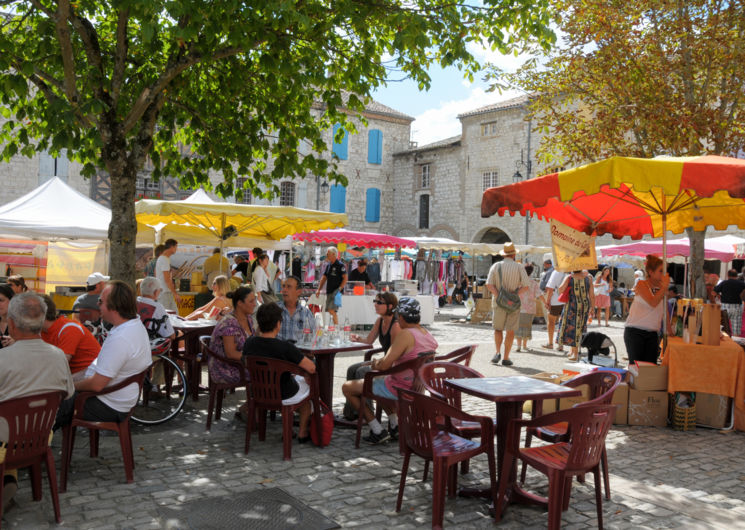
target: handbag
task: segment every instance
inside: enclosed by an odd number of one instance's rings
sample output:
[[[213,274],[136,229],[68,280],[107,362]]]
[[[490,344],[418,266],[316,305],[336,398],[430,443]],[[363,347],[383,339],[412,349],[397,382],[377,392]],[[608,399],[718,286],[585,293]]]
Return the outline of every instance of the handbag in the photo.
[[[501,287],[502,283],[502,276],[501,265],[498,271],[500,282],[500,288],[497,295],[496,302],[497,306],[509,313],[512,313],[520,310],[521,304],[520,298],[516,291],[512,292]]]
[[[565,304],[569,302],[569,292],[572,287],[572,284],[573,280],[571,277],[568,285],[566,289],[559,295],[557,299],[560,303]]]
[[[321,425],[321,431],[319,435],[316,421],[311,420],[310,429],[310,435],[313,442],[316,446],[323,447],[329,445],[332,437],[334,425],[334,416],[331,409],[322,401],[319,400],[320,405]]]

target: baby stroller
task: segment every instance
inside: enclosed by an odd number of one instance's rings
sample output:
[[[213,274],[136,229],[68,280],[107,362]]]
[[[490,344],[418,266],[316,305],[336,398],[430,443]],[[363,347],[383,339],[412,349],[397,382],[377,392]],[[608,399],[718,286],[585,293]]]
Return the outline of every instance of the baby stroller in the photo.
[[[587,362],[591,364],[608,368],[612,368],[617,367],[617,352],[614,342],[606,335],[599,332],[589,332],[582,337],[581,344],[581,348],[587,348]]]

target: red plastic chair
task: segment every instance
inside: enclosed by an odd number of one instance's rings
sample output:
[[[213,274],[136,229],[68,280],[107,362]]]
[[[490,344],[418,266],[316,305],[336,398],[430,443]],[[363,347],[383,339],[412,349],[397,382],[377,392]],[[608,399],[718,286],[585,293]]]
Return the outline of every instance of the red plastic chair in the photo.
[[[223,400],[226,390],[233,390],[242,387],[246,389],[249,383],[245,366],[241,362],[218,354],[210,348],[210,337],[200,337],[200,343],[204,358],[213,358],[219,362],[232,366],[237,369],[241,379],[236,383],[221,383],[214,380],[211,372],[208,371],[209,377],[209,392],[208,413],[206,427],[207,432],[211,429],[211,424],[214,410],[214,416],[216,421],[220,421]]]
[[[470,415],[438,399],[411,391],[399,389],[398,410],[400,435],[404,457],[396,507],[396,512],[400,512],[410,457],[412,453],[425,459],[425,467],[431,460],[433,464],[432,504],[432,528],[442,529],[443,522],[446,482],[448,486],[449,497],[454,499],[457,483],[457,464],[483,453],[487,455],[491,485],[492,500],[496,503],[496,468],[494,452],[494,430],[491,418]],[[461,421],[478,423],[483,435],[478,443],[453,434],[448,428],[451,418]],[[440,424],[443,417],[447,425]]]
[[[296,364],[289,362],[265,357],[247,356],[245,360],[249,374],[250,384],[247,388],[247,395],[249,407],[245,441],[245,453],[249,452],[251,433],[258,416],[259,440],[264,442],[266,431],[266,410],[280,410],[283,424],[283,455],[285,460],[291,460],[292,434],[294,411],[308,401],[312,403],[314,412],[312,420],[317,422],[318,433],[321,431],[320,405],[317,374],[310,374]],[[307,398],[294,405],[284,405],[282,401],[280,383],[281,375],[286,372],[304,376],[310,378],[310,392]]]
[[[373,391],[373,382],[374,378],[410,371],[414,372],[414,382],[412,387],[416,392],[423,388],[417,374],[420,367],[434,358],[435,352],[430,351],[420,353],[417,358],[402,363],[391,367],[387,370],[372,370],[365,374],[358,413],[357,427],[355,441],[355,447],[359,448],[364,417],[362,407],[367,406],[367,400],[372,400],[376,401],[376,409],[375,416],[378,421],[381,419],[383,406],[392,409],[396,409],[397,400],[390,400],[374,394]]]
[[[385,350],[382,348],[373,348],[375,349],[366,350],[364,354],[364,361],[370,361],[373,355],[379,353],[385,353]]]
[[[134,383],[138,384],[138,391],[142,393],[143,380],[150,367],[140,373],[131,376],[117,384],[106,388],[99,392],[80,392],[76,394],[74,405],[74,411],[71,423],[63,427],[63,455],[61,471],[60,490],[65,493],[77,427],[89,429],[90,447],[90,458],[98,457],[99,430],[108,430],[116,432],[119,438],[121,447],[126,480],[128,484],[133,482],[133,470],[135,466],[134,462],[130,426],[131,411],[122,422],[102,422],[86,420],[82,418],[86,399],[107,394],[121,389]]]
[[[466,366],[470,366],[471,359],[477,346],[475,345],[467,345],[469,346],[462,347],[445,354],[435,356],[434,362],[446,362],[462,364]]]
[[[53,391],[0,402],[0,418],[6,419],[8,430],[8,437],[5,448],[0,449],[0,499],[2,499],[4,486],[3,479],[6,469],[14,469],[31,467],[32,492],[34,501],[38,501],[42,499],[41,482],[41,463],[45,461],[52,498],[56,523],[61,523],[61,516],[53,452],[49,446],[52,429],[59,406],[65,392]],[[2,525],[3,505],[0,501],[0,526]]]
[[[563,383],[562,386],[577,388],[583,385],[589,385],[589,401],[574,406],[592,404],[611,404],[615,390],[621,381],[621,375],[615,372],[596,371],[577,376]],[[526,447],[530,447],[532,435],[544,441],[555,443],[561,441],[568,441],[567,425],[563,423],[549,425],[534,429],[526,429]],[[607,458],[607,453],[604,447],[601,461],[606,499],[610,501],[610,489]],[[534,402],[534,410],[533,417],[541,417],[541,402]],[[521,471],[520,481],[524,483],[526,474],[526,466],[524,462]]]
[[[479,372],[466,366],[449,362],[438,361],[436,356],[434,361],[419,368],[418,376],[424,387],[433,397],[440,399],[457,409],[462,410],[461,401],[461,393],[457,390],[444,384],[446,379],[477,378],[484,377]],[[455,433],[467,439],[477,438],[481,436],[481,429],[480,424],[473,422],[464,422],[453,418],[450,422]],[[469,463],[466,459],[461,465],[461,474],[467,474],[469,469]]]
[[[615,405],[582,404],[575,407],[529,420],[512,420],[508,426],[504,458],[500,477],[509,477],[514,459],[518,458],[548,477],[549,484],[548,503],[548,530],[560,529],[561,523],[561,512],[569,507],[572,477],[592,471],[595,481],[595,492],[598,521],[598,528],[602,529],[602,498],[600,480],[600,462],[605,446],[605,440],[613,420]],[[521,427],[535,429],[560,423],[567,423],[569,440],[533,448],[527,447],[522,449],[518,447]],[[496,522],[500,522],[509,480],[500,480],[499,493],[495,511]]]

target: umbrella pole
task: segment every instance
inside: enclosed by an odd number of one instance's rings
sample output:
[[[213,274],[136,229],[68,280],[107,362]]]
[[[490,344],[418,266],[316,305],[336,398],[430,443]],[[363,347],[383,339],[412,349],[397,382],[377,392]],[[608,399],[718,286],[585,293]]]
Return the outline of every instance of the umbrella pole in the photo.
[[[220,273],[223,274],[223,264],[222,260],[223,254],[224,239],[225,225],[225,221],[226,217],[224,212],[221,217],[220,245]],[[226,276],[228,271],[225,271]],[[206,283],[206,278],[204,280]]]
[[[662,241],[663,245],[663,272],[667,275],[667,259],[666,236],[666,213],[665,194],[663,189],[661,200],[662,200],[662,225],[663,237]],[[668,321],[669,317],[668,312],[668,302],[667,289],[663,296],[663,305],[664,314],[663,323],[663,354],[666,350],[668,341],[668,335],[669,331],[668,326]]]

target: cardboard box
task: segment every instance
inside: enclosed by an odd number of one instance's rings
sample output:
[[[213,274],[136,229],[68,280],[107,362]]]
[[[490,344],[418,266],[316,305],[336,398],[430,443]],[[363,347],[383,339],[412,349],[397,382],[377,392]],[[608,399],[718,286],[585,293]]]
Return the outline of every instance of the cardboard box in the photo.
[[[667,425],[668,407],[668,395],[666,391],[650,391],[638,390],[633,387],[629,389],[628,412],[628,425],[653,426],[663,427]]]
[[[668,366],[660,366],[650,363],[637,362],[637,365],[629,365],[629,370],[631,381],[631,388],[640,391],[666,391],[668,379]]]
[[[562,374],[547,372],[543,372],[529,376],[529,377],[559,385],[560,384],[574,377]],[[542,414],[548,414],[557,411],[558,399],[548,399],[542,401]],[[532,401],[529,401],[524,404],[523,412],[528,413],[532,413]]]
[[[617,405],[614,422],[614,424],[621,425],[628,424],[629,387],[627,383],[624,382],[619,384],[614,393],[612,401],[612,404]]]
[[[576,396],[563,398],[559,399],[559,410],[564,410],[572,407],[575,405],[585,402],[589,400],[590,392],[588,385],[581,385],[576,388],[582,392],[581,396]]]
[[[731,403],[732,398],[726,396],[697,392],[696,395],[696,423],[716,428],[723,428],[728,425],[731,415],[732,406]]]

